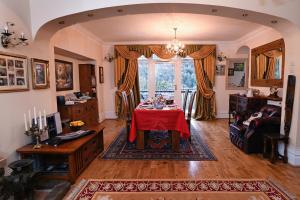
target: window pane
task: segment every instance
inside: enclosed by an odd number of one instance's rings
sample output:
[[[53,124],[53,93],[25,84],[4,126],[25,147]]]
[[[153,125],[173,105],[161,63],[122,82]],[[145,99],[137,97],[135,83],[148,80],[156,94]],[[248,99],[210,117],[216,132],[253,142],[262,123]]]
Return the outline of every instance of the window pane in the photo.
[[[155,65],[155,69],[156,87],[156,94],[161,94],[165,96],[174,96],[174,83],[175,79],[174,68],[174,64],[170,62],[157,62]]]
[[[192,90],[196,90],[196,80],[194,67],[194,63],[193,59],[185,58],[186,59],[182,59],[181,76],[181,84],[182,90],[188,90],[186,89]]]
[[[138,61],[139,83],[140,87],[141,101],[142,101],[148,98],[148,60],[144,57],[143,56],[138,59]]]

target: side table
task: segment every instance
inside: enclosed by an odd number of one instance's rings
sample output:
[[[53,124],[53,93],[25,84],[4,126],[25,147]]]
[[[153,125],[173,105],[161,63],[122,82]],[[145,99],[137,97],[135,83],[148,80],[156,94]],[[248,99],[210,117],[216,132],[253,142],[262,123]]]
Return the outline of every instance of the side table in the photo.
[[[268,157],[267,154],[267,149],[268,141],[272,142],[271,143],[271,147],[270,158],[271,163],[275,163],[278,158],[283,160],[284,163],[288,163],[287,148],[289,140],[289,137],[281,134],[268,133],[264,135],[264,152],[263,154],[265,158]],[[279,154],[278,149],[278,144],[279,142],[283,142],[284,144],[284,155]]]

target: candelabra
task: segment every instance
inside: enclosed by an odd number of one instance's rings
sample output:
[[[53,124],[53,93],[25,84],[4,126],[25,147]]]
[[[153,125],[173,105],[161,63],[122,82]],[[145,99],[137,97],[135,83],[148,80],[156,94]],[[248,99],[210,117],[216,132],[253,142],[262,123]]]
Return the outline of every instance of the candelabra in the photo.
[[[34,124],[33,126],[28,129],[30,130],[25,131],[25,134],[28,136],[34,137],[36,141],[34,142],[36,143],[33,147],[33,149],[38,149],[42,147],[42,144],[40,142],[40,136],[46,132],[47,130],[48,132],[48,127],[46,126],[43,128],[41,130],[37,124]]]
[[[27,38],[26,39],[24,33],[21,33],[18,38],[15,32],[10,30],[10,28],[14,26],[16,24],[9,22],[8,21],[4,27],[3,33],[2,31],[1,34],[1,43],[4,48],[13,47],[18,45],[22,45],[24,46],[28,45]]]

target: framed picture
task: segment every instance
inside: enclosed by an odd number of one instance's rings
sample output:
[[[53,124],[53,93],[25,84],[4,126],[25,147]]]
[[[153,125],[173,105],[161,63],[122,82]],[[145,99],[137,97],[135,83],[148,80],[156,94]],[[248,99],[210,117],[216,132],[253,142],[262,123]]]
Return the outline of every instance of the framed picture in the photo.
[[[216,75],[223,76],[225,75],[225,65],[216,65]]]
[[[234,68],[229,68],[228,71],[228,76],[234,76]]]
[[[99,68],[99,81],[101,84],[104,83],[104,73],[103,68],[101,65]]]
[[[49,80],[49,61],[38,59],[33,58],[31,59],[32,77],[32,81],[33,89],[44,89],[49,88],[50,85]]]
[[[28,77],[28,61],[26,56],[19,55],[0,52],[0,92],[8,92],[21,91],[25,91],[29,90]]]
[[[227,68],[226,85],[226,89],[229,90],[243,90],[247,89],[248,85],[248,59],[244,58],[228,58],[227,61],[227,65],[226,70]]]
[[[55,63],[55,67],[56,85],[56,91],[73,90],[73,64],[74,63],[61,60],[57,60],[56,58]]]

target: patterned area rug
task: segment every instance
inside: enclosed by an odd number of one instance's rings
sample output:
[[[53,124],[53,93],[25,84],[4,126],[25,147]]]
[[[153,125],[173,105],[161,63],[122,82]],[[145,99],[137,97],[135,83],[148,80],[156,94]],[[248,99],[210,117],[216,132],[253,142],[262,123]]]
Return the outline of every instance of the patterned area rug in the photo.
[[[181,139],[180,144],[180,152],[173,152],[171,144],[172,144],[170,133],[167,131],[152,131],[145,134],[145,150],[137,150],[135,142],[132,144],[126,141],[126,134],[125,129],[122,129],[119,135],[113,143],[109,146],[108,150],[101,155],[101,159],[118,159],[122,160],[131,159],[138,159],[161,160],[179,160],[194,161],[213,160],[217,160],[213,154],[210,150],[207,144],[202,141],[198,132],[192,127],[191,133],[192,137],[192,142],[186,141],[188,140]]]
[[[183,200],[202,200],[206,199],[215,200],[275,200],[289,200],[291,198],[275,185],[271,182],[264,180],[87,180],[77,191],[77,192],[70,195],[65,199],[86,200],[130,200]]]

